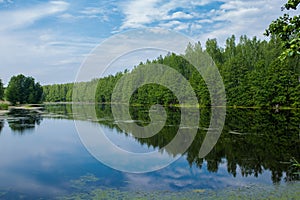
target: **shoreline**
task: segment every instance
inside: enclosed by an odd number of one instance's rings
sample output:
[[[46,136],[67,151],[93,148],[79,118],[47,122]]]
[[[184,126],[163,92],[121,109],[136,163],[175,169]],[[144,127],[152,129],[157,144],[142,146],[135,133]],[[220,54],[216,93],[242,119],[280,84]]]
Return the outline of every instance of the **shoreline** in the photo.
[[[116,105],[118,103],[102,103],[94,102],[96,103],[90,102],[45,102],[41,104],[26,104],[13,106],[9,105],[7,110],[0,110],[0,115],[7,114],[10,110],[14,109],[18,109],[29,110],[38,111],[43,110],[46,105],[73,105],[71,104],[78,105],[108,105],[112,104]],[[196,105],[192,105],[182,104],[184,105],[176,104],[173,104],[169,105],[161,105],[167,107],[188,108],[199,108],[197,109],[206,108],[216,108],[237,109],[247,109],[268,110],[279,110],[277,111],[284,110],[300,110],[300,108],[286,107],[285,106],[279,107],[269,107],[249,106],[210,106]],[[136,104],[128,105],[130,106],[135,107],[150,106],[148,105]],[[119,105],[127,105],[129,104],[119,103]]]
[[[283,106],[281,107],[277,107],[257,106],[238,106],[234,105],[226,106],[205,106],[197,104],[198,105],[192,105],[182,104],[184,105],[176,104],[171,104],[169,105],[161,105],[164,106],[168,107],[189,108],[219,108],[238,109],[252,109],[271,110],[300,110],[300,108]],[[78,105],[82,104],[83,105],[94,105],[92,104],[99,105],[108,105],[112,104],[117,105],[115,104],[123,105],[127,105],[129,104],[121,103],[115,103],[107,102],[109,103],[89,102],[44,102],[44,103],[40,105],[60,105],[64,104],[69,105],[73,104]],[[150,105],[136,104],[132,104],[128,106],[130,106],[135,107],[148,106]]]
[[[0,110],[0,116],[2,116],[10,112],[8,111],[10,110]]]

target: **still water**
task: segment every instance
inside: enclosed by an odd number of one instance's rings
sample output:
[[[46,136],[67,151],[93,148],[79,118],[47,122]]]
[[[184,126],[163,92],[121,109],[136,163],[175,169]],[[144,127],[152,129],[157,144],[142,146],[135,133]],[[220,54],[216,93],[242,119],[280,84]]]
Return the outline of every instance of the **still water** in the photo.
[[[180,121],[180,108],[166,108],[168,116],[165,127],[156,135],[149,138],[136,138],[129,133],[122,131],[114,119],[109,106],[105,105],[96,105],[97,120],[90,118],[88,109],[96,109],[91,105],[79,105],[74,114],[72,110],[72,105],[46,105],[43,111],[13,110],[8,114],[0,115],[0,199],[86,199],[117,198],[121,199],[142,198],[148,199],[167,198],[191,198],[218,197],[222,199],[232,195],[230,192],[242,191],[242,195],[247,197],[264,198],[274,194],[280,197],[287,194],[291,191],[293,197],[299,195],[299,175],[292,166],[290,159],[300,160],[300,110],[280,110],[228,109],[224,128],[218,142],[209,154],[203,158],[198,157],[199,150],[209,126],[210,114],[210,109],[200,109],[201,117],[197,134],[193,142],[186,152],[180,155],[171,149],[166,149],[165,153],[171,157],[180,156],[178,160],[167,167],[154,172],[137,174],[121,172],[111,168],[101,163],[90,154],[82,143],[76,129],[74,121],[85,124],[88,132],[89,127],[98,127],[103,129],[105,134],[114,144],[123,149],[134,152],[149,152],[161,149],[175,137]],[[146,125],[150,122],[148,108],[131,107],[132,122],[141,125]]]

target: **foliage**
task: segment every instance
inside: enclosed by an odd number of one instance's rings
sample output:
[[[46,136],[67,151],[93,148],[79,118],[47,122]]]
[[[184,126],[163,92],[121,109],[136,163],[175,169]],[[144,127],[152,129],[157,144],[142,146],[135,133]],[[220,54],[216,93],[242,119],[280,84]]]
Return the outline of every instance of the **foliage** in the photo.
[[[35,82],[34,78],[30,77],[25,77],[24,75],[20,74],[21,75],[14,76],[10,79],[5,95],[6,95],[6,99],[15,105],[17,103],[23,104],[26,103],[38,103],[42,100],[43,90],[40,84]]]
[[[288,57],[293,57],[297,55],[300,55],[300,15],[295,15],[297,16],[290,17],[290,15],[285,13],[285,14],[274,21],[270,24],[268,29],[266,30],[265,35],[269,36],[270,35],[274,35],[278,37],[283,41],[283,45],[285,49],[282,53],[280,57],[283,60],[287,58]],[[288,2],[282,7],[282,11],[286,9],[289,10],[291,9],[296,10],[300,2],[300,0],[288,0]]]
[[[72,98],[73,84],[56,84],[52,85],[49,85],[43,86],[43,90],[44,94],[43,96],[43,100],[47,102],[68,102],[72,101]]]
[[[9,106],[8,104],[4,103],[0,103],[0,110],[7,110]]]
[[[103,103],[110,103],[111,101],[111,96],[114,88],[117,82],[123,75],[123,73],[118,73],[114,76],[111,75],[100,79],[95,81],[96,88],[96,92],[95,99],[92,99],[92,101],[95,100],[96,102]]]
[[[4,94],[4,89],[3,84],[1,78],[0,81],[0,100],[3,100]]]
[[[291,171],[296,175],[300,175],[300,164],[293,156],[290,161],[291,165],[290,168],[291,166]]]

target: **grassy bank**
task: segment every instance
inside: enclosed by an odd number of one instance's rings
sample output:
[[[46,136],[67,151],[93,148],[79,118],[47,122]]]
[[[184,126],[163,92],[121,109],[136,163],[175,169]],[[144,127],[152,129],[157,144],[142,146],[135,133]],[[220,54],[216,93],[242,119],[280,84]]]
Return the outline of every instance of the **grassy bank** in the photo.
[[[0,110],[8,110],[9,106],[9,104],[7,103],[0,103]]]

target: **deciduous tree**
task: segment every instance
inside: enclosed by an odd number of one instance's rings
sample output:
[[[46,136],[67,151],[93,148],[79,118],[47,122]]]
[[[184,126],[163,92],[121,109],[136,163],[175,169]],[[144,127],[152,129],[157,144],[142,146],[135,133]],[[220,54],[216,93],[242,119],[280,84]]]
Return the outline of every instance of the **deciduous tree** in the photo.
[[[4,89],[3,84],[1,78],[0,81],[0,100],[3,100],[4,94]]]
[[[265,35],[269,36],[270,35],[274,35],[278,37],[283,41],[283,45],[285,49],[282,53],[280,57],[282,61],[288,57],[293,57],[297,55],[300,55],[300,15],[298,15],[291,17],[289,14],[285,13],[285,14],[274,21],[270,24],[268,29],[266,30]],[[293,10],[297,10],[298,5],[300,4],[300,0],[288,0],[288,2],[282,7],[282,11],[291,9]]]
[[[43,90],[40,84],[39,83],[35,83],[34,78],[30,77],[25,77],[24,75],[20,74],[21,75],[13,76],[10,80],[8,86],[6,90],[6,99],[12,103],[12,104],[21,103],[19,104],[30,103],[39,103],[42,99]]]

